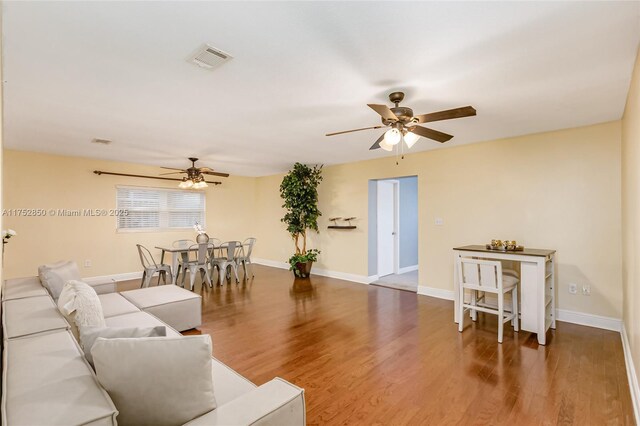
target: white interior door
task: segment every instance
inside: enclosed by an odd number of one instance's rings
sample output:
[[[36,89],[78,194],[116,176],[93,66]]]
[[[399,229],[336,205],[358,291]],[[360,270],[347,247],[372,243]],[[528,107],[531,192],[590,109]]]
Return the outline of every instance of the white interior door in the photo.
[[[380,277],[395,273],[396,267],[396,183],[391,181],[377,181],[377,275]]]

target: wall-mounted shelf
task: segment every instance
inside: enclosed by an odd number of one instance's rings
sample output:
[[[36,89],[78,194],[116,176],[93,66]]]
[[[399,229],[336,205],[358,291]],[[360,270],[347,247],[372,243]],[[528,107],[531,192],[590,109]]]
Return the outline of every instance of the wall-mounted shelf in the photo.
[[[329,219],[330,221],[334,223],[334,225],[330,225],[329,224],[328,229],[356,229],[356,225],[351,225],[351,221],[356,219],[356,217],[348,217],[343,219],[342,217],[334,217]],[[338,221],[341,221],[349,223],[346,225],[337,225]]]

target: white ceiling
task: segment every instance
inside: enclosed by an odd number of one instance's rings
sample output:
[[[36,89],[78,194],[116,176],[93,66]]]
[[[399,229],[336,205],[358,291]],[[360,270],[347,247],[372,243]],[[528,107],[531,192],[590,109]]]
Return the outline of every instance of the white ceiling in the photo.
[[[382,131],[374,130],[328,138],[324,133],[379,124],[379,120],[366,103],[387,103],[387,93],[401,88],[407,95],[403,105],[412,107],[417,114],[467,105],[477,108],[477,117],[434,123],[433,128],[456,135],[445,147],[614,120],[622,116],[640,35],[640,2],[423,3],[313,2],[249,3],[229,2],[4,2],[5,146],[10,148],[169,166],[186,166],[188,156],[200,156],[202,164],[235,174],[254,176],[284,171],[294,162],[336,164],[391,154],[367,150]],[[214,71],[203,70],[185,60],[205,41],[235,57]],[[442,145],[422,138],[411,151],[434,149]],[[95,137],[114,140],[108,147],[89,143]]]

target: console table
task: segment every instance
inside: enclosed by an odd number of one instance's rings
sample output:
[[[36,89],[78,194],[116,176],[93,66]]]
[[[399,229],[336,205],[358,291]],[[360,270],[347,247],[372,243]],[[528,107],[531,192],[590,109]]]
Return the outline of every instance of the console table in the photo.
[[[461,257],[468,257],[495,260],[504,260],[520,262],[520,329],[536,333],[539,344],[546,345],[546,331],[550,328],[556,329],[555,294],[555,250],[539,249],[531,249],[527,248],[522,251],[510,251],[506,252],[487,249],[485,245],[470,245],[454,248],[454,322],[459,322],[457,305],[460,299],[458,280],[458,264]]]

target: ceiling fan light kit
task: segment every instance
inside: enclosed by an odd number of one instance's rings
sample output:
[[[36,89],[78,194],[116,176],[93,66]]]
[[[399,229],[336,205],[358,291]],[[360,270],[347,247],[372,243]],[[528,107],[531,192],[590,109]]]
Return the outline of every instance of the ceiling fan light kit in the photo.
[[[376,129],[383,127],[390,127],[370,148],[370,150],[381,149],[390,152],[395,149],[403,151],[402,140],[410,150],[421,136],[442,143],[449,141],[453,136],[439,131],[423,127],[417,124],[472,116],[476,116],[476,111],[472,106],[468,106],[421,115],[414,115],[411,108],[398,106],[404,98],[404,92],[394,92],[389,95],[389,99],[395,106],[390,108],[386,105],[368,104],[370,108],[380,115],[384,126],[375,126],[331,133],[325,135],[331,136],[365,130]]]
[[[178,186],[182,189],[203,189],[209,187],[204,177],[204,174],[219,176],[224,177],[229,177],[228,173],[215,172],[214,170],[208,167],[196,167],[195,163],[199,159],[191,156],[189,159],[192,163],[191,167],[184,169],[180,169],[165,167],[162,168],[176,171],[165,173],[162,175],[175,174],[187,174],[187,176],[182,178]]]

